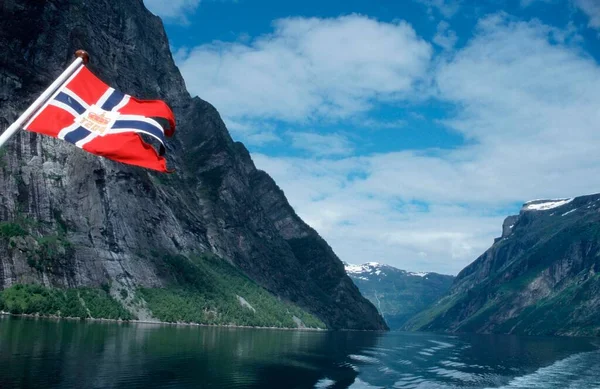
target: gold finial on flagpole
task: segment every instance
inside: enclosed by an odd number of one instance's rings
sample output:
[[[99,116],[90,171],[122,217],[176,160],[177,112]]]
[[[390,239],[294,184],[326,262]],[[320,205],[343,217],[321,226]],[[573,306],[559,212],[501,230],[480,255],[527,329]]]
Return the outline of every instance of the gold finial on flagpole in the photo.
[[[83,50],[78,50],[75,52],[75,56],[82,59],[84,65],[87,65],[89,61],[89,55],[87,51]]]

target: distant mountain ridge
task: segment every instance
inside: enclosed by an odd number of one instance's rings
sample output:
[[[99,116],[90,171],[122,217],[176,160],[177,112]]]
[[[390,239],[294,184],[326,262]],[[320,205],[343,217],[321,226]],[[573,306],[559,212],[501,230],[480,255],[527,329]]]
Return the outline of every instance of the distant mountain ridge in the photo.
[[[504,221],[502,234],[487,251],[459,273],[448,295],[442,298],[431,307],[410,320],[403,328],[411,330],[548,335],[569,335],[600,336],[600,193],[574,198],[530,201],[524,204],[519,214],[509,217]]]
[[[429,306],[449,290],[454,277],[430,272],[410,272],[387,265],[374,262],[370,262],[360,265],[344,263],[346,272],[358,287],[362,294],[374,304],[387,322],[390,329],[400,329],[408,319]]]

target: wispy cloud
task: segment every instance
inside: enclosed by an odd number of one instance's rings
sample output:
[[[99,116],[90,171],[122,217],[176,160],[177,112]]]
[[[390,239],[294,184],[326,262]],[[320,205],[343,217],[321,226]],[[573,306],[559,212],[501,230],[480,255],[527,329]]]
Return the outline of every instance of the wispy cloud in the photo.
[[[520,6],[525,8],[530,6],[535,3],[552,3],[558,1],[556,0],[520,0]]]
[[[357,126],[364,127],[368,129],[373,129],[377,130],[382,129],[395,129],[404,128],[408,125],[407,121],[403,119],[391,120],[386,120],[370,118],[359,120],[356,123]]]
[[[445,21],[441,21],[438,25],[436,34],[433,39],[433,42],[445,50],[451,50],[455,45],[458,39],[457,35],[454,31],[450,29],[449,23]]]
[[[288,135],[291,139],[291,144],[293,148],[304,150],[315,156],[331,156],[350,155],[354,150],[352,144],[345,136],[338,134],[322,134],[307,132],[288,132]]]
[[[277,143],[282,141],[281,137],[276,133],[274,125],[268,122],[247,120],[241,122],[230,118],[224,118],[224,121],[228,129],[235,138],[242,141],[248,145],[255,146],[264,146],[271,143]]]
[[[600,28],[600,2],[597,0],[574,0],[577,7],[579,7],[589,18],[589,24],[588,22],[589,27],[597,29]]]
[[[156,15],[168,21],[173,21],[183,23],[188,23],[188,16],[196,11],[200,3],[200,0],[144,0],[144,3],[149,10]]]
[[[462,1],[460,0],[414,0],[417,2],[422,4],[426,6],[428,11],[431,16],[435,10],[436,11],[439,12],[444,18],[448,19],[453,17],[457,13],[460,8]]]
[[[595,29],[600,29],[600,1],[596,0],[569,0],[569,3],[582,12],[589,18],[588,27]],[[520,0],[521,7],[528,7],[534,4],[539,3],[560,3],[560,0]]]

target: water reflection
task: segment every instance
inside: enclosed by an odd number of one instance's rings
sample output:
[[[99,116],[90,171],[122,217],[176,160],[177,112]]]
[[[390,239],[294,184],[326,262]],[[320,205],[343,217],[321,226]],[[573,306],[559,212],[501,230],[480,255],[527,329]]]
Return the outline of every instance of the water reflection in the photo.
[[[277,330],[260,330],[208,327],[167,326],[144,324],[119,324],[107,322],[57,321],[2,317],[0,323],[0,387],[59,387],[63,388],[82,387],[145,387],[276,388],[313,388],[325,375],[335,380],[335,387],[347,387],[355,380],[357,372],[350,366],[337,363],[350,354],[360,354],[364,348],[376,347],[379,334],[358,332],[308,332]]]

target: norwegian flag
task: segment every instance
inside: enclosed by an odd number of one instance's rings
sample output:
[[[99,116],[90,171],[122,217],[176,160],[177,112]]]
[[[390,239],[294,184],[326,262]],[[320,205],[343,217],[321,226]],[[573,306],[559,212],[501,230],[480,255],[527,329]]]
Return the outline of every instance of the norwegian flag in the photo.
[[[65,140],[91,153],[124,163],[139,166],[168,173],[164,156],[165,148],[165,136],[172,136],[175,129],[174,114],[165,102],[158,100],[140,100],[113,89],[97,78],[86,66],[81,65],[22,128]],[[139,135],[144,134],[157,140],[160,145],[159,153]]]

